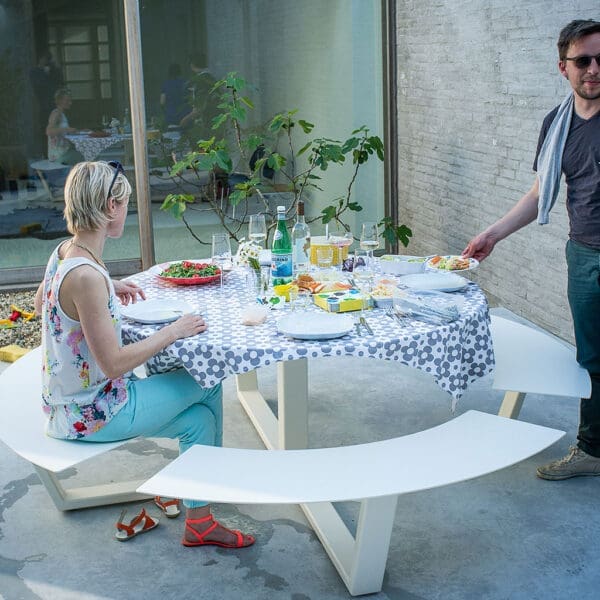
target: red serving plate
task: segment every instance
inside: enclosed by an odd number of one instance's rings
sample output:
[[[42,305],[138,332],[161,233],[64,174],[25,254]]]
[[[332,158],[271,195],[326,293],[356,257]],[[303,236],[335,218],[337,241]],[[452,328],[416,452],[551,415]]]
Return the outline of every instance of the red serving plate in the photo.
[[[158,279],[177,285],[199,285],[211,283],[220,280],[220,270],[214,275],[202,277],[201,276],[185,277],[171,277],[158,274],[156,275]],[[170,265],[170,263],[166,263],[160,266],[161,272],[167,269]],[[195,263],[199,265],[203,263]]]

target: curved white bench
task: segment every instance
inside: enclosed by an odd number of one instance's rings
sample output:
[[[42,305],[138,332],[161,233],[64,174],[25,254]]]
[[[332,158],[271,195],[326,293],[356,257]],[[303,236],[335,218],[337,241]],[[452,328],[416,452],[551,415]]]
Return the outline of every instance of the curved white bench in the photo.
[[[577,363],[574,349],[568,347],[553,336],[527,326],[496,315],[491,315],[491,329],[495,358],[495,367],[493,387],[500,390],[507,390],[498,414],[510,418],[518,418],[526,393],[582,398],[589,398],[591,391],[591,382],[588,372]]]
[[[146,497],[134,492],[143,480],[104,484],[66,489],[61,484],[55,474],[88,459],[118,447],[127,442],[101,443],[85,443],[74,441],[60,440],[44,435],[46,418],[42,410],[41,387],[41,348],[38,347],[17,360],[0,374],[0,439],[15,452],[33,464],[56,506],[60,510],[67,510],[140,500]]]
[[[468,412],[432,429],[394,439],[359,445],[307,450],[256,450],[194,446],[138,488],[143,494],[190,498],[215,502],[265,504],[280,503],[303,504],[303,509],[351,594],[359,595],[381,591],[398,495],[438,487],[481,476],[514,464],[537,453],[562,437],[564,432],[476,411]],[[330,502],[361,499],[360,514],[355,538],[350,533]]]
[[[66,510],[136,500],[154,495],[202,499],[214,502],[245,503],[299,503],[352,595],[372,593],[381,590],[398,495],[442,486],[487,474],[530,457],[558,440],[564,432],[475,411],[471,411],[429,430],[385,441],[345,447],[299,450],[252,450],[195,446],[147,481],[100,485],[64,490],[55,474],[125,443],[85,443],[52,439],[44,434],[45,417],[41,407],[41,349],[37,348],[15,362],[0,375],[0,440],[33,464],[57,507]],[[362,500],[356,535],[350,533],[330,502],[350,499]],[[211,464],[210,470],[197,467],[203,464]]]

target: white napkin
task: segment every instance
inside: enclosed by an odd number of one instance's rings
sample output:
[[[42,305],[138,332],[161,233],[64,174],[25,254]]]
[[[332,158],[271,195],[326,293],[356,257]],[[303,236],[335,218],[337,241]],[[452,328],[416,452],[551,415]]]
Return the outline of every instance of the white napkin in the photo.
[[[267,308],[264,306],[256,304],[257,305],[251,305],[243,309],[241,315],[242,325],[252,326],[259,325],[266,321],[269,313]]]

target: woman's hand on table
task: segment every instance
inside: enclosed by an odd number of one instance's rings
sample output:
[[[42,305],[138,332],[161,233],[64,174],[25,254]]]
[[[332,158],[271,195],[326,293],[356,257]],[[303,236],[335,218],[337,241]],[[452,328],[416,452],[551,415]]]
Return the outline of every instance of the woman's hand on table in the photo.
[[[142,288],[131,282],[125,281],[113,280],[115,292],[122,304],[126,306],[130,303],[136,303],[137,299],[137,296],[145,300],[145,294]]]
[[[200,315],[190,313],[184,315],[180,318],[164,328],[169,330],[174,334],[176,340],[183,338],[190,337],[206,331],[208,327],[204,320]]]

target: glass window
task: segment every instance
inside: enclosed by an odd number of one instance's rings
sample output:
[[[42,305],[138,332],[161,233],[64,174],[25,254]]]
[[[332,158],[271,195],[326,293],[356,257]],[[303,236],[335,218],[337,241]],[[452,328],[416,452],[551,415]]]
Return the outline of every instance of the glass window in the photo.
[[[235,71],[248,81],[247,95],[255,107],[249,111],[248,128],[261,132],[275,113],[290,110],[315,125],[312,135],[344,140],[361,124],[382,138],[381,0],[279,1],[258,0],[240,5],[239,0],[153,0],[140,7],[146,110],[149,133],[148,151],[151,163],[150,196],[157,260],[208,256],[210,250],[196,241],[182,222],[159,210],[167,194],[181,190],[193,193],[195,200],[185,214],[193,231],[204,236],[221,225],[205,194],[215,192],[222,206],[228,206],[228,183],[220,181],[216,172],[201,172],[199,178],[189,174],[175,183],[166,172],[191,136],[178,125],[190,111],[191,57],[215,80]],[[64,182],[70,166],[48,162],[48,140],[45,131],[50,113],[55,108],[54,91],[67,85],[72,91],[73,104],[64,113],[70,125],[79,129],[110,131],[109,137],[80,136],[70,140],[71,147],[87,160],[121,160],[130,180],[136,183],[131,140],[111,135],[129,123],[129,87],[122,1],[54,0],[36,3],[35,20],[28,3],[12,3],[11,20],[0,41],[0,122],[0,267],[0,283],[8,282],[1,273],[8,268],[42,268],[56,243],[68,236],[62,215]],[[363,207],[363,212],[349,215],[348,223],[356,234],[362,221],[379,219],[383,214],[383,163],[369,161],[353,188],[354,197]],[[311,191],[307,212],[313,236],[324,232],[319,217],[321,210],[346,191],[353,169],[350,164],[324,172],[318,188]],[[123,237],[106,245],[106,260],[139,261],[140,246],[135,189]],[[227,220],[245,222],[244,214],[261,210],[260,199],[254,198],[245,205],[227,209]],[[286,202],[285,177],[279,172],[271,182],[269,203]],[[249,157],[235,156],[240,173],[248,171]],[[296,150],[302,141],[298,126],[293,133]],[[303,169],[305,157],[295,157],[296,169]],[[278,150],[292,161],[282,140]],[[203,137],[212,134],[205,126]]]
[[[310,137],[305,137],[296,126],[292,138],[297,152],[307,139],[320,136],[345,141],[357,127],[365,125],[371,132],[383,138],[383,127],[381,2],[377,0],[353,1],[282,0],[278,3],[259,1],[244,4],[242,11],[238,0],[208,0],[202,3],[179,1],[158,1],[146,4],[142,13],[142,42],[147,118],[173,129],[171,139],[179,135],[190,140],[211,137],[210,120],[215,111],[212,98],[205,103],[207,114],[196,118],[197,130],[177,131],[178,121],[190,111],[188,90],[195,71],[205,70],[212,82],[234,71],[247,80],[249,87],[245,92],[254,104],[254,109],[248,109],[248,127],[260,133],[266,133],[266,123],[280,111],[297,110],[296,117],[316,125]],[[210,172],[201,172],[198,177],[186,174],[184,182],[168,181],[163,168],[162,179],[158,174],[151,177],[153,212],[166,195],[180,189],[194,195],[197,200],[184,212],[195,232],[206,242],[219,221],[208,208],[207,195],[214,194]],[[357,235],[364,220],[381,220],[384,214],[383,163],[373,160],[363,167],[354,187],[353,198],[363,206],[361,214],[348,211],[343,218]],[[352,174],[352,166],[347,164],[342,168],[332,167],[326,173],[314,172],[322,178],[310,193],[306,210],[312,235],[324,234],[324,227],[320,218],[321,211],[346,193]],[[210,250],[194,241],[182,223],[165,215],[154,226],[157,259],[174,259],[205,254]],[[229,206],[227,220],[245,222],[247,213],[260,212],[264,207],[260,198],[254,198],[235,209]],[[284,191],[288,182],[282,172],[275,174],[268,199],[271,205],[289,200]],[[228,182],[222,185],[217,181],[215,200],[227,206]],[[238,172],[249,174],[249,157],[242,158],[237,154]],[[292,159],[283,137],[277,147],[291,165]],[[306,156],[295,156],[296,173],[307,166]],[[207,97],[210,86],[199,83],[200,98]],[[157,174],[161,157],[151,156]],[[199,64],[191,66],[189,56],[194,55]],[[245,235],[245,225],[241,224],[237,236]],[[168,151],[164,158],[169,165]]]
[[[108,29],[106,25],[102,25],[97,27],[97,37],[98,41],[103,42],[107,42],[108,40]]]
[[[66,44],[83,43],[90,43],[90,33],[88,27],[83,27],[65,26],[63,29],[63,36],[62,43]]]
[[[72,62],[91,61],[93,57],[92,54],[92,47],[89,45],[75,45],[71,46],[64,46],[64,62],[67,63]]]
[[[45,131],[51,112],[57,107],[53,96],[58,88],[69,87],[73,102],[63,113],[69,124],[79,129],[100,130],[114,116],[121,119],[128,100],[127,64],[123,31],[123,2],[53,0],[34,3],[35,11],[31,10],[31,2],[13,2],[0,38],[0,123],[0,243],[0,283],[39,281],[49,255],[60,241],[69,237],[63,216],[65,179],[73,163],[84,158],[129,161],[126,166],[128,175],[133,182],[135,173],[131,157],[120,138],[96,138],[82,135],[67,141],[68,156],[55,161],[49,161],[48,140]],[[124,238],[106,247],[105,259],[125,263],[132,260],[139,264],[140,250],[135,192],[130,201]],[[111,270],[117,276],[121,267],[113,265]]]
[[[78,64],[76,65],[65,65],[64,69],[65,75],[71,89],[73,85],[71,82],[85,80],[91,80],[94,74],[93,71],[93,66],[90,64]]]

